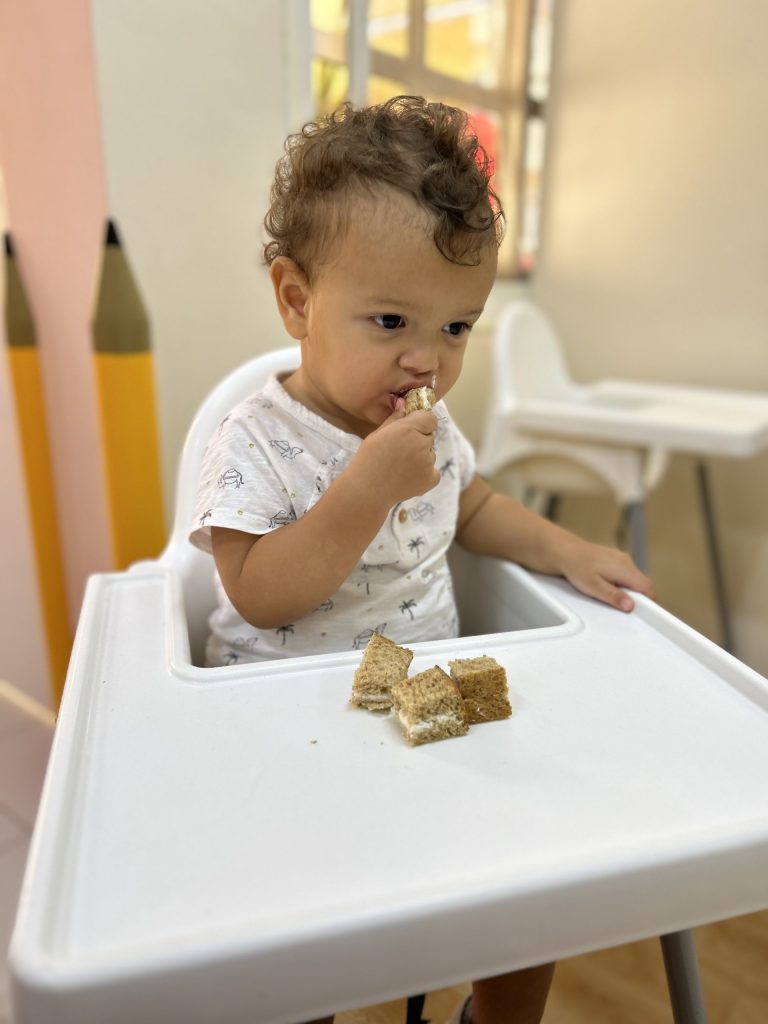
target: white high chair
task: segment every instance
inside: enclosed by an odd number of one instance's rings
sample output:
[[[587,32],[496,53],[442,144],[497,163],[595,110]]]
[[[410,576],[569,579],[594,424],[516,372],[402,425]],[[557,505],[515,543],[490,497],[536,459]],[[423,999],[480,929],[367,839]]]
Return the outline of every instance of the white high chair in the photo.
[[[489,478],[508,467],[518,469],[528,487],[548,494],[610,492],[619,506],[628,513],[632,553],[636,563],[642,567],[647,565],[644,505],[646,495],[660,482],[668,463],[668,452],[657,447],[642,449],[624,445],[594,444],[558,437],[526,433],[517,426],[515,415],[518,404],[528,398],[541,397],[579,402],[586,390],[570,378],[555,329],[543,313],[530,301],[520,299],[510,304],[501,315],[493,340],[491,390],[484,433],[477,460],[478,472]]]
[[[177,579],[176,594],[179,604],[170,624],[177,656],[202,666],[208,627],[208,618],[215,605],[213,560],[190,544],[188,536],[200,465],[208,440],[232,406],[263,386],[271,374],[293,369],[299,365],[299,348],[293,345],[261,355],[240,366],[214,387],[201,405],[188,432],[180,460],[173,529],[168,544],[157,562],[136,563],[128,572],[154,571],[159,563]],[[455,549],[451,557],[463,635],[533,627],[572,628],[562,617],[562,608],[534,590],[526,592],[514,587],[515,579],[523,574],[517,567],[496,559],[474,557]],[[692,934],[687,930],[660,936],[675,1024],[707,1024]],[[642,491],[631,489],[639,484],[643,463],[630,452],[603,460],[598,448],[592,454],[587,446],[574,446],[582,463],[611,467],[605,474],[626,489],[621,492],[642,497]],[[556,386],[569,386],[556,350],[550,345],[545,369]],[[407,1024],[420,1024],[424,995],[413,995],[407,1002]],[[498,451],[504,458],[525,447],[528,441],[511,442],[496,434]],[[502,464],[502,459],[494,460],[486,438],[485,467]],[[497,388],[496,399],[502,409],[503,389]]]
[[[186,620],[189,648],[188,655],[193,665],[202,665],[208,630],[208,618],[216,604],[213,562],[211,556],[194,547],[188,540],[192,513],[194,508],[200,465],[208,441],[223,418],[236,404],[261,388],[272,374],[295,369],[299,364],[301,354],[297,345],[257,356],[234,370],[214,387],[201,404],[187,434],[180,459],[177,479],[173,528],[168,542],[158,560],[161,565],[173,571],[178,579]],[[141,561],[128,571],[140,571],[157,563]]]

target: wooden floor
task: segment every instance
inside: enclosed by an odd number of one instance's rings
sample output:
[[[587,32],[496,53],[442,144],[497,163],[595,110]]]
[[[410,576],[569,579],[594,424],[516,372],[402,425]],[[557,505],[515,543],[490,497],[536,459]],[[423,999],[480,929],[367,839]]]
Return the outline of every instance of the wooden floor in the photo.
[[[558,965],[543,1024],[670,1024],[672,1018],[667,994],[660,946],[657,940],[648,940],[562,961]],[[700,928],[694,932],[710,1024],[768,1024],[768,910]],[[338,1015],[335,1024],[405,1024],[405,999]],[[445,1024],[459,1001],[470,989],[466,985],[430,993],[426,1001],[424,1019],[436,1024]]]

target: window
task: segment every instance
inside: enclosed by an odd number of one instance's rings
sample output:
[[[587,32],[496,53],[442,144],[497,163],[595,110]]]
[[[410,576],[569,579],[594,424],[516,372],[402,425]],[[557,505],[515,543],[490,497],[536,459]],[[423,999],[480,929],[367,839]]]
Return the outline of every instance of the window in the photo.
[[[507,232],[500,253],[500,274],[522,278],[534,270],[539,244],[539,216],[546,136],[545,113],[549,87],[554,0],[309,0],[313,45],[312,86],[316,112],[327,113],[348,98],[359,104],[381,102],[396,94],[414,93],[464,108],[470,114],[476,133],[495,164],[494,186],[502,199],[507,217]]]

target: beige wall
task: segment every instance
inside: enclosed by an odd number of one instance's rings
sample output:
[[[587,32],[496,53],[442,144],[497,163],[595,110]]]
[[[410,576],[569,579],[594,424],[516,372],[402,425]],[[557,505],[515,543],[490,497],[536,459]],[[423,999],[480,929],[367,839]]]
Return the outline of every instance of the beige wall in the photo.
[[[542,261],[531,291],[563,332],[574,377],[619,376],[768,391],[768,73],[764,45],[768,32],[768,6],[761,0],[742,0],[733,6],[710,0],[649,0],[619,5],[611,0],[574,0],[560,4]],[[762,673],[768,672],[768,455],[745,461],[712,460],[711,465],[739,655]],[[679,456],[649,506],[652,568],[663,603],[694,626],[716,638],[717,629],[690,460]],[[583,532],[606,535],[613,526],[612,509],[602,502],[573,499],[566,508],[566,521]]]
[[[307,71],[296,68],[297,48],[291,46],[296,0],[229,0],[214,5],[207,0],[134,0],[91,0],[110,214],[117,220],[151,319],[166,490],[173,494],[176,464],[189,421],[210,385],[247,358],[285,343],[266,271],[260,264],[261,229],[274,167],[286,134],[308,113],[292,90],[294,81],[304,82]]]

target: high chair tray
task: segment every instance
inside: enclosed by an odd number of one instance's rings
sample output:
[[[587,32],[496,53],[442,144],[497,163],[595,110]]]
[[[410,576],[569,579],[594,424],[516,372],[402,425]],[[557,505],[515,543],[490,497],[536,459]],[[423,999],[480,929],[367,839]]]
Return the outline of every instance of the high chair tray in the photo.
[[[347,701],[359,652],[208,671],[184,665],[167,643],[168,623],[178,612],[172,574],[160,568],[142,573],[94,577],[89,585],[25,879],[10,960],[17,1024],[235,1024],[297,1021],[768,907],[768,682],[646,599],[628,617],[577,595],[562,582],[515,574],[520,593],[562,610],[559,621],[538,629],[415,646],[414,672],[457,656],[491,653],[507,668],[514,716],[507,720],[473,727],[467,736],[411,749],[392,719],[352,708]]]
[[[623,380],[604,379],[588,385],[578,385],[570,395],[556,398],[525,398],[515,407],[514,421],[518,429],[576,439],[635,445],[642,448],[656,446],[690,454],[732,457],[750,457],[768,447],[768,397],[766,393],[667,385]]]

